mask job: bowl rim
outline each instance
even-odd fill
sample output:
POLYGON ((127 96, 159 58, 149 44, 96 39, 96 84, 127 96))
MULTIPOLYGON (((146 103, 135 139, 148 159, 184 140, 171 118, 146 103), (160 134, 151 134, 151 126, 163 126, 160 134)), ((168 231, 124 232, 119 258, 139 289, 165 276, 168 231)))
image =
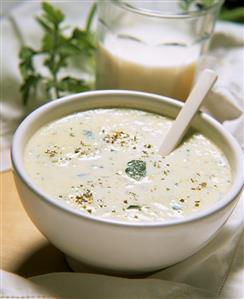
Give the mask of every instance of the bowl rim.
POLYGON ((186 217, 164 221, 144 222, 128 222, 115 219, 109 219, 87 214, 67 204, 52 198, 35 185, 24 170, 23 156, 19 150, 19 145, 25 131, 35 119, 39 115, 51 108, 60 106, 69 101, 78 101, 83 98, 103 95, 130 96, 145 97, 143 98, 158 100, 166 103, 166 105, 171 105, 179 108, 183 107, 183 103, 171 98, 154 94, 139 91, 119 90, 95 90, 66 96, 51 102, 46 103, 30 113, 21 123, 14 134, 11 149, 11 157, 13 169, 24 184, 42 200, 56 208, 77 217, 98 223, 110 225, 114 225, 123 227, 146 228, 159 228, 187 224, 206 218, 222 210, 238 197, 242 189, 244 183, 244 179, 242 171, 243 159, 242 152, 239 145, 233 136, 217 121, 205 113, 199 112, 197 117, 201 118, 216 129, 228 143, 234 155, 236 163, 235 179, 231 186, 230 190, 226 193, 222 199, 207 209, 186 217))

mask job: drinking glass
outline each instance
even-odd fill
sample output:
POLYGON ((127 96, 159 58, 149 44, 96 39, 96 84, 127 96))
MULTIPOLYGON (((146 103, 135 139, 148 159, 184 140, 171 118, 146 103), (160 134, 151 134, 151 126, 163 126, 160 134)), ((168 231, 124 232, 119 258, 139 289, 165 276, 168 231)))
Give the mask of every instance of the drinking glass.
POLYGON ((203 1, 143 1, 99 0, 98 5, 98 22, 97 33, 98 39, 96 85, 97 89, 122 89, 146 91, 182 100, 186 99, 194 81, 200 61, 207 53, 209 44, 214 28, 218 13, 224 0, 203 1), (208 1, 208 6, 204 5, 208 1))

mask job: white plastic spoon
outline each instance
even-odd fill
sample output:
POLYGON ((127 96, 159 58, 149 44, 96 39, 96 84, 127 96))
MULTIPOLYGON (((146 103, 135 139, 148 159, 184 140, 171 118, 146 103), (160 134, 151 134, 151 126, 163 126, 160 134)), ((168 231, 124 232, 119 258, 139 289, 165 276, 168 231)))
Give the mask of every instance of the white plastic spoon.
POLYGON ((190 123, 195 115, 198 111, 204 99, 216 81, 217 79, 217 73, 209 69, 205 69, 202 73, 194 86, 183 107, 180 111, 177 117, 165 138, 159 150, 159 152, 163 157, 171 153, 181 141, 189 127, 190 123))

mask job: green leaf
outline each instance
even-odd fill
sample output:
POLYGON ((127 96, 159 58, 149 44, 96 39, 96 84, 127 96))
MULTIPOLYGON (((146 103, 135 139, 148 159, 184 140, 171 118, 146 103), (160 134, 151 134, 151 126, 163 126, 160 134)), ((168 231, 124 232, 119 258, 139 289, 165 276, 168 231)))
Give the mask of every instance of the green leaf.
POLYGON ((27 77, 34 72, 33 62, 33 58, 37 53, 32 49, 28 47, 23 47, 20 52, 19 55, 20 60, 19 67, 22 77, 25 78, 27 77))
POLYGON ((22 97, 22 101, 24 105, 26 105, 29 98, 32 92, 35 92, 38 83, 40 79, 41 79, 39 75, 30 75, 21 86, 22 97))
POLYGON ((90 89, 89 85, 86 84, 84 80, 74 78, 70 77, 66 77, 59 81, 57 86, 60 91, 76 93, 77 92, 81 92, 85 91, 90 90, 90 89))
POLYGON ((126 208, 129 209, 136 209, 141 210, 141 206, 137 205, 130 205, 126 208))
POLYGON ((239 8, 231 9, 222 9, 219 19, 221 20, 228 21, 236 22, 240 23, 244 23, 244 7, 237 7, 239 8))
POLYGON ((44 13, 43 17, 45 18, 51 23, 55 24, 56 26, 62 22, 63 22, 64 18, 64 15, 61 10, 58 9, 53 6, 47 2, 43 2, 42 4, 42 8, 44 12, 44 13))
POLYGON ((189 11, 200 10, 205 9, 213 5, 219 1, 217 0, 179 0, 179 4, 180 8, 184 11, 189 11))
POLYGON ((91 7, 91 8, 88 15, 85 28, 85 31, 89 32, 91 29, 92 22, 94 18, 94 16, 96 12, 97 8, 97 4, 95 2, 91 7))
POLYGON ((127 167, 128 166, 125 170, 126 174, 130 177, 138 181, 142 179, 142 178, 146 176, 146 162, 141 160, 132 160, 127 163, 127 167))
POLYGON ((32 48, 28 47, 22 47, 20 51, 19 58, 20 56, 20 59, 27 61, 31 59, 32 59, 32 57, 35 53, 35 52, 32 48))
POLYGON ((96 48, 96 43, 93 34, 92 34, 89 32, 84 31, 77 28, 73 31, 73 32, 72 36, 70 40, 74 44, 78 47, 81 51, 85 49, 90 50, 95 50, 96 48))
POLYGON ((37 17, 36 19, 43 29, 47 32, 52 32, 53 30, 53 26, 48 22, 46 20, 43 16, 43 18, 41 17, 37 17))
POLYGON ((42 43, 42 51, 46 52, 50 52, 53 51, 55 45, 55 41, 52 35, 48 34, 46 34, 43 36, 42 43))

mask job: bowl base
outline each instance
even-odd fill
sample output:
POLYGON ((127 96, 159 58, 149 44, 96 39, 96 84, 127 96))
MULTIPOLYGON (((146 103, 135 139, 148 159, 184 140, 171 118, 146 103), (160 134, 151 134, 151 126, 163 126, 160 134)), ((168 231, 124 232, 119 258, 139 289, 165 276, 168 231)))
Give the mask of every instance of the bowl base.
POLYGON ((144 278, 153 273, 154 272, 140 273, 132 273, 117 271, 94 266, 86 264, 75 259, 67 255, 65 255, 65 258, 70 268, 75 272, 85 273, 98 274, 104 274, 114 276, 129 278, 144 278))

